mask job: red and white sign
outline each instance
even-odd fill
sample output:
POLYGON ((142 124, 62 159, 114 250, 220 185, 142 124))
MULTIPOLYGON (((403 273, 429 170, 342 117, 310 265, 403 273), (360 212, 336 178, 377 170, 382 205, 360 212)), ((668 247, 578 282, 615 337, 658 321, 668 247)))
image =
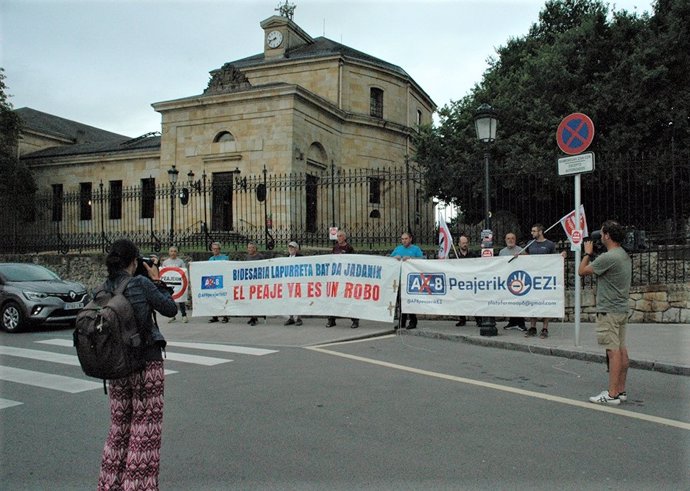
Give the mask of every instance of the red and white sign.
POLYGON ((481 257, 493 257, 494 255, 494 253, 493 248, 485 248, 481 250, 481 257))
POLYGON ((582 241, 582 232, 579 230, 574 230, 572 233, 571 239, 571 243, 573 247, 579 249, 581 245, 582 241))
POLYGON ((584 205, 580 205, 580 215, 579 226, 575 222, 575 210, 572 211, 563 217, 562 217, 560 221, 563 228, 571 243, 573 239, 572 237, 573 231, 577 230, 581 231, 583 237, 589 235, 586 218, 584 207, 584 205))
POLYGON ((165 282, 167 286, 172 287, 173 291, 172 297, 174 301, 180 303, 186 301, 188 296, 188 288, 189 284, 187 270, 183 268, 172 266, 162 267, 159 272, 161 280, 165 282))
POLYGON ((329 240, 337 240, 337 237, 338 227, 330 227, 329 230, 329 240))

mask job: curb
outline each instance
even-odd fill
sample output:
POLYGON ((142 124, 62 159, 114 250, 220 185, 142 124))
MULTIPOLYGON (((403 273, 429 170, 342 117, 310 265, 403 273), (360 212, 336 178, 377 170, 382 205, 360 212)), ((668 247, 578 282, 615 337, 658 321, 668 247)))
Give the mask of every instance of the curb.
MULTIPOLYGON (((599 363, 606 363, 606 358, 604 354, 570 350, 557 347, 536 346, 527 344, 500 340, 490 337, 480 337, 458 334, 448 334, 425 330, 402 330, 400 334, 466 343, 474 345, 483 346, 550 356, 555 356, 583 361, 599 363)), ((630 358, 630 368, 653 371, 675 375, 690 376, 690 366, 672 364, 650 360, 638 360, 630 358)))

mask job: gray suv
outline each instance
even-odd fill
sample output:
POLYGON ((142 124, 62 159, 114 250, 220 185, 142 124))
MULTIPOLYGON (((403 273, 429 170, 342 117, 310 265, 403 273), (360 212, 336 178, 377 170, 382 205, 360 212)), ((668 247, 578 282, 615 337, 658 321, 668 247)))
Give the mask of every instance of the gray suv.
POLYGON ((85 286, 80 283, 63 280, 53 272, 41 266, 30 263, 0 263, 0 325, 6 332, 17 332, 31 324, 54 323, 72 323, 75 319, 78 312, 90 300, 85 286))

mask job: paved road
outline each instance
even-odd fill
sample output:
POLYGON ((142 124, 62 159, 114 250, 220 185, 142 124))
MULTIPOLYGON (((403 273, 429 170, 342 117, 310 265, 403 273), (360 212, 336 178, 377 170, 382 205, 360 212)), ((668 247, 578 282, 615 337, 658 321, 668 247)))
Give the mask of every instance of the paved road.
MULTIPOLYGON (((356 331, 342 326, 328 330, 315 321, 300 329, 263 323, 252 329, 238 319, 227 325, 210 325, 199 322, 163 326, 171 345, 168 353, 161 489, 176 490, 203 489, 556 489, 681 489, 687 486, 690 460, 690 378, 645 370, 630 370, 630 402, 621 408, 603 408, 582 401, 605 386, 606 375, 601 363, 403 335, 382 336, 341 344, 353 335, 377 334, 373 327, 356 331)), ((0 387, 0 398, 21 403, 0 410, 1 460, 0 481, 3 489, 94 489, 100 453, 107 426, 107 400, 99 386, 79 392, 67 392, 5 380, 0 387)), ((62 356, 73 355, 68 329, 0 336, 0 375, 21 370, 91 382, 62 356), (49 353, 37 359, 31 351, 49 353)))

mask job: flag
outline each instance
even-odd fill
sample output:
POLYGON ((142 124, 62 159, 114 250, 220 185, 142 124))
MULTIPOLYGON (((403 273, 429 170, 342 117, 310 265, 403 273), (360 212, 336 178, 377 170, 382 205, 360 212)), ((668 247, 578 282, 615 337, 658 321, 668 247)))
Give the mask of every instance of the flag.
POLYGON ((440 224, 439 229, 439 242, 438 259, 447 259, 449 256, 449 254, 453 241, 451 234, 444 219, 439 219, 440 224))
POLYGON ((572 231, 578 229, 582 231, 582 237, 587 237, 589 236, 586 218, 585 214, 584 205, 580 204, 580 225, 581 226, 577 227, 575 221, 575 209, 563 217, 561 218, 560 222, 569 240, 573 239, 572 238, 572 231))

